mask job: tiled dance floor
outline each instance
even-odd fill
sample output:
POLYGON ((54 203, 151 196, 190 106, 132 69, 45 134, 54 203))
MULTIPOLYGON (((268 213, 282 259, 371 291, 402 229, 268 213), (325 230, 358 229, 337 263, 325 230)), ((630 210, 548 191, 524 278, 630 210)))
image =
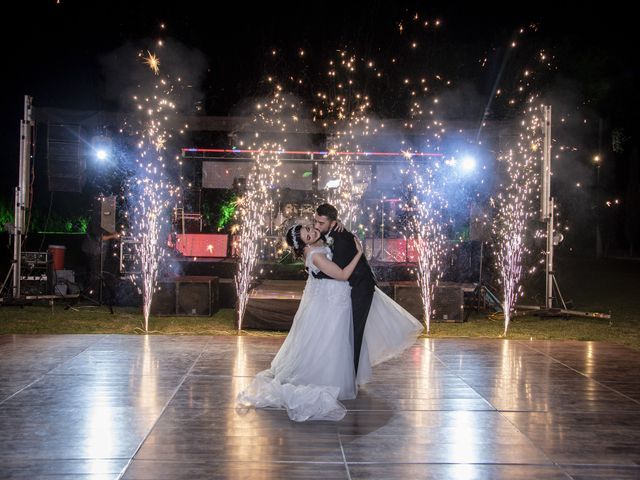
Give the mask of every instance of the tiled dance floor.
POLYGON ((400 357, 376 368, 373 382, 360 392, 358 399, 345 403, 350 413, 340 422, 293 423, 281 410, 238 411, 234 404, 235 396, 259 370, 266 369, 282 341, 282 337, 206 337, 91 335, 0 336, 0 478, 5 479, 271 479, 301 478, 340 479, 381 478, 460 479, 640 479, 640 352, 605 343, 439 339, 418 341, 400 357))

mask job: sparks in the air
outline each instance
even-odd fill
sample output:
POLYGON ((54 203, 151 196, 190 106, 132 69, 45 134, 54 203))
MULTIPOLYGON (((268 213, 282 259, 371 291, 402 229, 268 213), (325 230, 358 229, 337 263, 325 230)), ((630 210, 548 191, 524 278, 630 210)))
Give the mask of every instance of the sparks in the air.
POLYGON ((435 289, 443 274, 443 262, 447 246, 445 232, 446 223, 444 213, 447 205, 438 182, 437 173, 437 165, 429 165, 419 164, 411 156, 406 174, 407 179, 404 210, 406 216, 405 231, 405 239, 408 243, 412 239, 417 255, 417 279, 423 304, 423 315, 425 322, 427 334, 430 333, 430 322, 434 313, 433 302, 435 289))
POLYGON ((149 68, 153 71, 155 75, 159 75, 159 67, 160 63, 159 59, 156 55, 151 53, 152 52, 147 51, 147 55, 144 59, 144 63, 149 66, 149 68))
POLYGON ((498 157, 499 162, 504 166, 506 177, 495 196, 490 200, 496 210, 492 230, 496 240, 494 244, 496 266, 500 276, 499 280, 503 291, 502 307, 504 316, 504 336, 507 333, 517 298, 523 295, 521 281, 524 257, 528 253, 527 238, 529 223, 534 211, 533 204, 534 194, 538 179, 536 175, 535 166, 540 163, 541 121, 536 109, 530 107, 527 112, 528 117, 519 136, 519 140, 515 146, 498 157))

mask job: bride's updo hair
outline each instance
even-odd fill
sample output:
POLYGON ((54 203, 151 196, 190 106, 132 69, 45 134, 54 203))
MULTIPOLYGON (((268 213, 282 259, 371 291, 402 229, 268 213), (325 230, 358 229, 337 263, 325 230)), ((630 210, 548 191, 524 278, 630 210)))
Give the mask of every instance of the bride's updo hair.
POLYGON ((296 256, 302 256, 305 245, 306 244, 302 241, 301 234, 302 225, 298 224, 293 226, 287 231, 286 236, 286 241, 293 251, 296 256))

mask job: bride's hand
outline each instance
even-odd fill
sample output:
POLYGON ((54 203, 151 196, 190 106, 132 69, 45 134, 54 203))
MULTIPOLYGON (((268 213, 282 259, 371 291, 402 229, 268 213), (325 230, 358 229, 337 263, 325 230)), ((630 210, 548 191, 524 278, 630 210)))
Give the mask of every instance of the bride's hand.
POLYGON ((357 252, 359 253, 363 253, 363 248, 361 243, 359 239, 356 235, 353 235, 354 240, 357 252))
POLYGON ((345 229, 344 225, 340 220, 336 220, 336 225, 335 223, 334 227, 330 230, 338 232, 343 232, 345 229))

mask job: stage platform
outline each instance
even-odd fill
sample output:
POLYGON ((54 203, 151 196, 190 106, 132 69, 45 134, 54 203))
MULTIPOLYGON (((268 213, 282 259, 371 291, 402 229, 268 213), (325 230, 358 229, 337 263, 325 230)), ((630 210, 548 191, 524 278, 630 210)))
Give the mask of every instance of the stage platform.
MULTIPOLYGON (((306 280, 265 280, 260 281, 251 289, 242 328, 249 329, 288 331, 291 326, 306 284, 306 280)), ((418 319, 422 319, 423 305, 418 287, 415 281, 395 281, 391 282, 378 282, 378 287, 389 296, 398 302, 418 319), (401 288, 405 293, 398 294, 401 288)), ((459 289, 459 300, 453 302, 459 313, 459 321, 463 321, 462 303, 464 293, 473 292, 475 285, 467 283, 440 282, 440 287, 445 288, 455 287, 459 289)), ((440 317, 431 320, 435 322, 441 321, 440 317)), ((225 288, 224 279, 221 283, 221 288, 225 288)), ((436 299, 440 298, 436 294, 436 299)))
POLYGON ((451 339, 419 340, 402 356, 375 368, 373 382, 361 391, 357 399, 345 403, 349 412, 341 422, 293 423, 282 410, 236 410, 234 400, 238 392, 247 385, 255 373, 268 367, 284 337, 129 336, 125 335, 0 335, 0 478, 7 479, 261 479, 382 479, 640 479, 640 351, 605 343, 451 339))
POLYGON ((254 329, 288 331, 299 306, 306 281, 286 280, 265 280, 256 285, 250 292, 242 327, 244 329, 254 329))

